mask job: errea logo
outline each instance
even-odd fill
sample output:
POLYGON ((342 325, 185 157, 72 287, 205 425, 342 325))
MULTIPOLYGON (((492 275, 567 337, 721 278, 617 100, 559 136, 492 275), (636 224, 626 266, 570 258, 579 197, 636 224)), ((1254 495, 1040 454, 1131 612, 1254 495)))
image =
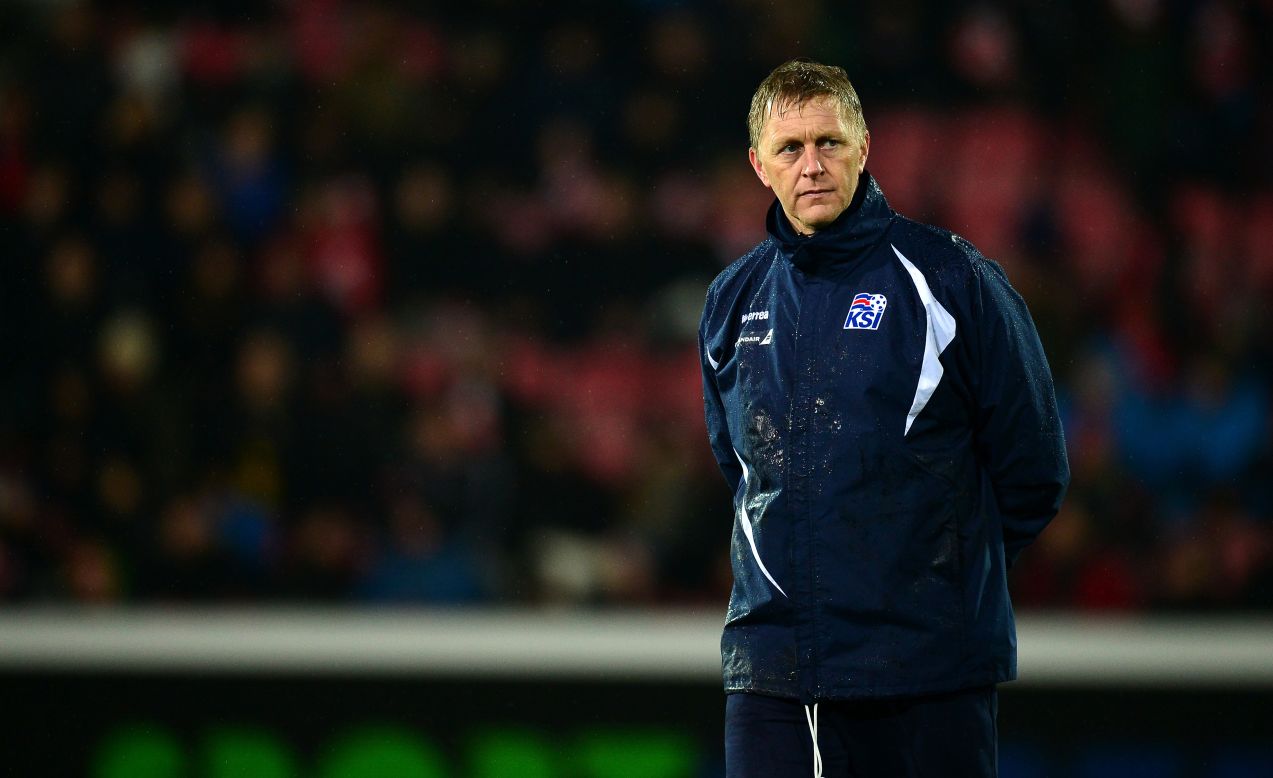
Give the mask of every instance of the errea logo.
POLYGON ((853 299, 843 328, 858 330, 878 330, 887 304, 887 299, 883 294, 865 293, 858 293, 853 299))

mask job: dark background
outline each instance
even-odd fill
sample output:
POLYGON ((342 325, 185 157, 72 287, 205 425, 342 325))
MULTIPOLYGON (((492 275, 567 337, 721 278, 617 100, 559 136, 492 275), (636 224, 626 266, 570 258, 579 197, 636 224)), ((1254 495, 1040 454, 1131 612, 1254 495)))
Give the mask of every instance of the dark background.
POLYGON ((726 596, 728 500, 704 442, 694 331, 707 282, 760 237, 769 195, 747 167, 744 118, 752 90, 770 68, 796 54, 845 65, 860 91, 874 139, 869 166, 898 210, 961 232, 1004 266, 1036 317, 1057 380, 1075 479, 1063 512, 1014 575, 1015 601, 1026 607, 1129 611, 1267 610, 1273 602, 1269 293, 1273 285, 1273 139, 1269 2, 1132 0, 1069 3, 636 2, 596 4, 267 2, 9 2, 0 10, 0 340, 0 601, 109 603, 290 601, 720 605, 726 596))
MULTIPOLYGON (((40 673, 0 677, 6 700, 0 737, 5 775, 241 775, 452 776, 536 776, 664 778, 723 775, 723 698, 714 683, 589 681, 566 678, 518 682, 421 676, 368 678, 364 676, 89 674, 40 673), (333 772, 341 747, 371 734, 388 741, 409 740, 438 770, 333 772), (259 758, 261 751, 286 755, 272 762, 259 758), (650 750, 670 755, 643 763, 650 750), (239 747, 214 745, 234 737, 239 747), (276 764, 298 772, 269 771, 276 764)), ((1261 690, 1175 690, 1101 685, 1055 688, 1009 684, 1000 690, 1001 774, 1012 776, 1257 778, 1273 770, 1273 697, 1261 690)))

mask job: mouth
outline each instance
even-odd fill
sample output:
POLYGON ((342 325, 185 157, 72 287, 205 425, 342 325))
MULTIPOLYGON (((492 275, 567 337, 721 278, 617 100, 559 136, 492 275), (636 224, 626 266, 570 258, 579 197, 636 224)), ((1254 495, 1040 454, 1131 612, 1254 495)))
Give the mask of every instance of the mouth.
POLYGON ((833 192, 835 190, 829 189, 816 189, 810 190, 798 194, 798 197, 815 197, 833 192))

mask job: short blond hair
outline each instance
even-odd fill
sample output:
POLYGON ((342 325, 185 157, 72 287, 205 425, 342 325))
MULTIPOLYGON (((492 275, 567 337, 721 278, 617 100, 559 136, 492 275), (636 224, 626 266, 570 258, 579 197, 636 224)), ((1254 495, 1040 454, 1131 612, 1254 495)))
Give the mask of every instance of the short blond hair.
POLYGON ((858 139, 864 138, 867 130, 859 97, 843 68, 821 64, 804 58, 797 58, 778 66, 762 81, 752 98, 748 118, 749 139, 752 149, 757 147, 764 124, 774 111, 800 105, 809 100, 821 97, 830 97, 834 99, 847 126, 858 134, 858 139))

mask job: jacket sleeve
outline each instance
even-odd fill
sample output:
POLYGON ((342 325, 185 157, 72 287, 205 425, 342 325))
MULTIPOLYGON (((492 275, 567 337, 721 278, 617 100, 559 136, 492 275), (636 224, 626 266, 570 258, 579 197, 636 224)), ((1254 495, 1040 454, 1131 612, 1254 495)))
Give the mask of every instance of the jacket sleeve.
POLYGON ((705 418, 709 441, 714 457, 732 492, 736 493, 742 474, 741 465, 730 441, 724 408, 716 381, 716 369, 712 363, 706 336, 707 325, 713 305, 713 294, 709 291, 699 330, 698 338, 702 376, 705 418))
POLYGON ((977 454, 990 479, 1002 521, 1006 563, 1009 568, 1056 514, 1069 484, 1070 473, 1051 372, 1035 326, 1023 299, 1011 286, 999 265, 983 258, 975 260, 977 288, 974 312, 977 350, 976 435, 977 454))

